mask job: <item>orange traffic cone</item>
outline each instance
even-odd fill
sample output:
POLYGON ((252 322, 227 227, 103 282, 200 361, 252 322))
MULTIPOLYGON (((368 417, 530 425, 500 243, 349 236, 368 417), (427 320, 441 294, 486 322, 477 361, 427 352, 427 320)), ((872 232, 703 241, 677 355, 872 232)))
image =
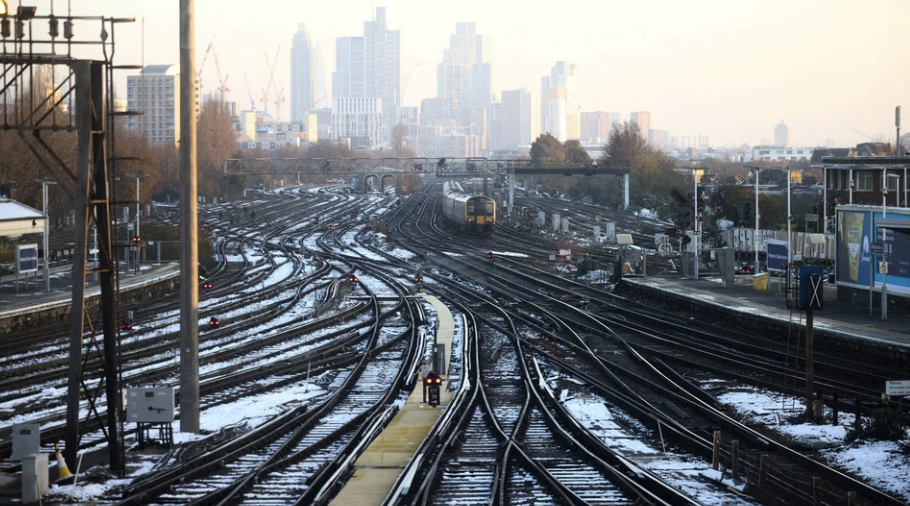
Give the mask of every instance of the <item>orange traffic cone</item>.
POLYGON ((63 479, 68 477, 72 475, 66 464, 65 460, 61 453, 57 444, 55 442, 55 451, 58 469, 58 479, 63 479))

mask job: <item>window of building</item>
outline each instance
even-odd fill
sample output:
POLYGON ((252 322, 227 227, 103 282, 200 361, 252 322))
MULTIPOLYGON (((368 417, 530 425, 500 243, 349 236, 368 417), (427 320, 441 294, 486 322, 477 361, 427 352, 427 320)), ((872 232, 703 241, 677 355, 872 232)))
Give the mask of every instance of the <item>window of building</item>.
POLYGON ((900 188, 899 186, 900 180, 899 178, 891 177, 887 177, 886 180, 887 182, 887 186, 888 190, 892 191, 896 191, 900 188))
POLYGON ((873 174, 868 171, 859 171, 856 177, 856 182, 855 186, 857 191, 873 191, 874 187, 873 182, 873 174))

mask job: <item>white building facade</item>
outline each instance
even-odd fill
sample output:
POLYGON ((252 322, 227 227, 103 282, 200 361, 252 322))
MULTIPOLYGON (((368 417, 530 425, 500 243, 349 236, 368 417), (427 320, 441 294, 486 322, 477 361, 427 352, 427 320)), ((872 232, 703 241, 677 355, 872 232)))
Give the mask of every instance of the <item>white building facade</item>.
MULTIPOLYGON (((125 125, 128 132, 143 134, 150 145, 161 145, 174 144, 180 140, 180 82, 181 78, 179 65, 150 65, 145 67, 140 74, 127 77, 127 111, 144 111, 143 115, 126 117, 125 125)), ((198 80, 196 80, 193 106, 197 117, 199 113, 199 93, 198 80)))
POLYGON ((376 149, 381 148, 387 140, 383 137, 383 119, 382 98, 376 98, 356 97, 352 98, 344 97, 334 97, 333 101, 332 116, 332 140, 349 139, 369 139, 371 148, 376 149))
POLYGON ((759 146, 744 151, 744 162, 755 161, 810 161, 814 148, 810 147, 788 147, 766 146, 759 146))

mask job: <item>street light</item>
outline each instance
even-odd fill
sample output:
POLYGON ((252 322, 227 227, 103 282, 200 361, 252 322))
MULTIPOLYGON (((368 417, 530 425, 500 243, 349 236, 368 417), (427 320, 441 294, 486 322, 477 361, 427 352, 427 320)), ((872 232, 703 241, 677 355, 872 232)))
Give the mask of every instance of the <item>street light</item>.
POLYGON ((758 242, 759 220, 760 216, 759 205, 759 171, 763 168, 756 166, 746 166, 745 168, 753 170, 754 174, 753 183, 754 183, 755 199, 755 207, 754 211, 755 219, 755 224, 753 234, 754 264, 753 272, 758 275, 759 271, 759 259, 758 242))
MULTIPOLYGON (((43 242, 44 254, 43 273, 45 281, 45 286, 46 292, 50 292, 49 267, 49 261, 48 257, 49 249, 49 238, 47 205, 48 199, 48 185, 56 185, 57 183, 53 181, 41 179, 36 179, 35 182, 42 184, 42 196, 44 220, 43 242)), ((6 5, 0 0, 0 14, 5 14, 6 5)))
POLYGON ((4 0, 0 0, 0 17, 6 17, 8 14, 8 8, 6 3, 4 0))
MULTIPOLYGON (((136 179, 136 230, 135 235, 141 238, 140 229, 140 218, 139 187, 140 179, 144 178, 149 176, 149 174, 140 174, 136 175, 132 174, 125 174, 127 177, 136 179)), ((137 250, 137 258, 136 265, 138 271, 139 263, 139 250, 137 250)))

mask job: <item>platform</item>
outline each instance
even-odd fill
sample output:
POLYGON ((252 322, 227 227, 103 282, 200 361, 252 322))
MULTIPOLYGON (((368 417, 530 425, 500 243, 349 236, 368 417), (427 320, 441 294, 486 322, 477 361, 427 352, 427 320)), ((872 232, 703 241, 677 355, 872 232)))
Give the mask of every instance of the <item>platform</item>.
MULTIPOLYGON (((72 302, 72 265, 51 268, 51 292, 44 291, 44 281, 39 271, 37 288, 31 283, 27 287, 20 281, 18 293, 15 282, 15 276, 3 276, 0 280, 0 319, 14 317, 18 315, 36 312, 57 306, 68 305, 72 302)), ((120 273, 120 291, 125 292, 162 281, 179 275, 179 263, 158 264, 143 264, 140 275, 120 273)), ((87 299, 100 295, 100 288, 89 274, 85 295, 87 299)))
POLYGON ((453 318, 450 311, 439 299, 432 295, 423 294, 423 298, 433 306, 437 316, 436 344, 445 344, 446 355, 445 353, 445 371, 437 371, 441 376, 446 377, 449 369, 451 354, 451 346, 455 328, 453 318))
MULTIPOLYGON (((418 384, 411 393, 406 402, 386 428, 357 459, 353 475, 331 503, 338 506, 380 506, 391 491, 400 474, 444 411, 454 395, 448 388, 448 383, 445 379, 441 389, 440 405, 434 408, 423 402, 423 384, 418 384)), ((446 344, 446 370, 448 370, 452 339, 454 332, 454 321, 450 310, 434 296, 424 295, 425 299, 433 305, 437 315, 437 344, 446 344)))
MULTIPOLYGON (((747 313, 753 317, 773 320, 782 325, 805 323, 804 312, 787 309, 785 295, 778 287, 778 279, 769 279, 767 291, 756 291, 752 285, 752 276, 745 277, 739 276, 734 287, 724 288, 719 279, 703 278, 699 279, 654 277, 640 278, 624 278, 622 283, 635 287, 657 290, 673 297, 695 301, 733 313, 747 313)), ((869 307, 836 300, 836 285, 825 285, 824 310, 814 312, 814 327, 817 333, 823 333, 843 340, 873 342, 910 353, 910 314, 889 313, 889 320, 882 320, 880 310, 876 305, 870 318, 869 307)))

